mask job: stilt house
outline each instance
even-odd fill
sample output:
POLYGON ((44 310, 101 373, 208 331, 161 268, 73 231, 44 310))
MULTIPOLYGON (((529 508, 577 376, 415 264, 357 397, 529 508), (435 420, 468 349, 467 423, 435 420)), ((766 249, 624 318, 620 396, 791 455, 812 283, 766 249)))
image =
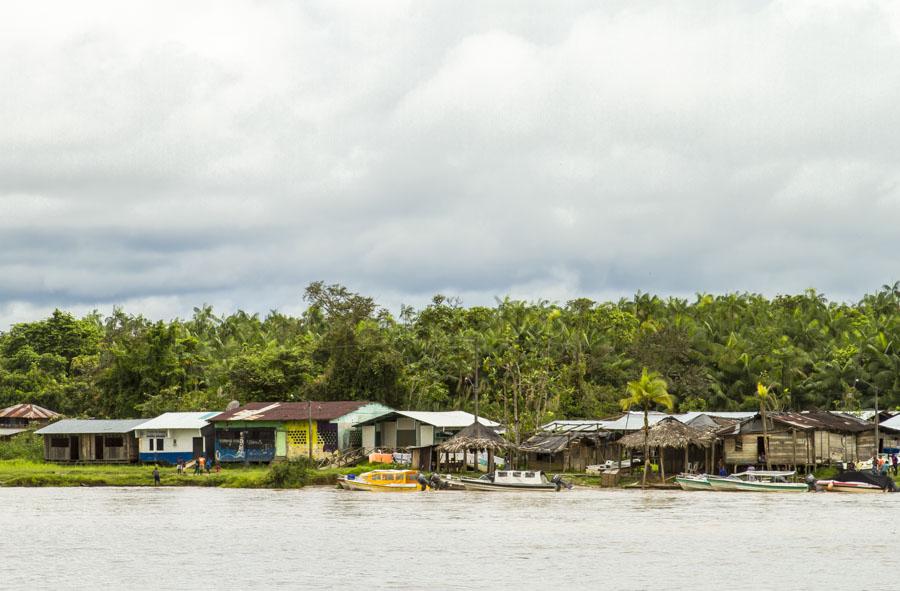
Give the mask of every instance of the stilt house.
POLYGON ((46 461, 58 462, 107 463, 128 463, 138 461, 138 446, 134 431, 147 419, 105 420, 92 420, 64 419, 40 429, 35 433, 44 437, 44 457, 46 461))

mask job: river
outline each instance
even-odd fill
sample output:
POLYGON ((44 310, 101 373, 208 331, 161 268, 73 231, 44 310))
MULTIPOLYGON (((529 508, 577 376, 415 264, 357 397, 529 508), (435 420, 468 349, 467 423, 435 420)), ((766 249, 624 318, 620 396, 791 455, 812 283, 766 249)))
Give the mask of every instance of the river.
POLYGON ((387 495, 315 487, 290 491, 187 488, 0 488, 0 587, 18 589, 91 589, 102 588, 187 589, 228 589, 299 588, 432 589, 761 589, 866 588, 896 588, 897 529, 893 520, 900 505, 900 495, 783 494, 602 490, 580 489, 556 494, 447 492, 387 495))

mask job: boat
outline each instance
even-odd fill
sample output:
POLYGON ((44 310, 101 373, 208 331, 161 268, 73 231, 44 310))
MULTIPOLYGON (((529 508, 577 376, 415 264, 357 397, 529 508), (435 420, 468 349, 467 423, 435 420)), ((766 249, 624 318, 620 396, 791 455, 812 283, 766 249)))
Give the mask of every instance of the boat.
POLYGON ((741 481, 738 476, 745 473, 739 473, 739 474, 724 476, 718 476, 708 475, 707 479, 713 491, 737 491, 737 483, 741 481))
POLYGON ((804 492, 808 490, 808 486, 803 483, 788 482, 787 477, 794 475, 795 471, 760 471, 751 470, 723 477, 719 476, 707 476, 713 490, 722 491, 786 492, 804 492))
POLYGON ((345 490, 356 490, 376 492, 418 492, 427 489, 427 481, 417 470, 376 470, 357 475, 350 474, 338 478, 338 485, 345 490))
POLYGON ((696 474, 680 474, 675 478, 675 482, 684 490, 712 490, 712 487, 708 479, 706 474, 694 475, 696 474))
POLYGON ((866 471, 843 471, 832 479, 816 481, 816 489, 831 492, 864 493, 880 493, 894 490, 895 487, 893 481, 889 477, 877 475, 866 471))
POLYGON ((540 471, 498 471, 484 475, 479 478, 461 478, 460 481, 467 491, 518 491, 541 492, 553 492, 572 487, 563 481, 558 475, 548 480, 545 474, 540 471))

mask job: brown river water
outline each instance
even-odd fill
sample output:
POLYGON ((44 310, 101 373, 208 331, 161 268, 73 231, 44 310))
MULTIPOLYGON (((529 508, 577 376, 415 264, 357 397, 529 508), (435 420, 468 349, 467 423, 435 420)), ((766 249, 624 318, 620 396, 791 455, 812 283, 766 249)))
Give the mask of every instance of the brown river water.
POLYGON ((578 489, 561 493, 497 493, 447 492, 389 495, 317 487, 290 491, 183 488, 0 488, 0 588, 19 589, 630 589, 898 589, 900 495, 776 494, 578 489))

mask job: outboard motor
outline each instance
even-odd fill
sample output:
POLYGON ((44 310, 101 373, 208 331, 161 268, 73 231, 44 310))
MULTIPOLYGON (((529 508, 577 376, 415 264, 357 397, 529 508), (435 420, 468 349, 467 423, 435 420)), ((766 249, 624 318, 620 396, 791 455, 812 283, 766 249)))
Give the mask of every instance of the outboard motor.
POLYGON ((817 480, 812 473, 808 473, 805 478, 806 483, 809 491, 815 492, 816 490, 817 480))
POLYGON ((429 480, 420 472, 416 475, 416 480, 422 487, 423 492, 429 488, 430 484, 429 480))
POLYGON ((428 480, 429 485, 432 489, 436 490, 440 490, 445 488, 446 486, 444 482, 441 478, 437 473, 433 473, 428 480))
POLYGON ((560 491, 562 487, 566 487, 569 491, 574 486, 570 483, 565 482, 559 474, 557 474, 552 477, 551 482, 556 485, 556 490, 560 491))

